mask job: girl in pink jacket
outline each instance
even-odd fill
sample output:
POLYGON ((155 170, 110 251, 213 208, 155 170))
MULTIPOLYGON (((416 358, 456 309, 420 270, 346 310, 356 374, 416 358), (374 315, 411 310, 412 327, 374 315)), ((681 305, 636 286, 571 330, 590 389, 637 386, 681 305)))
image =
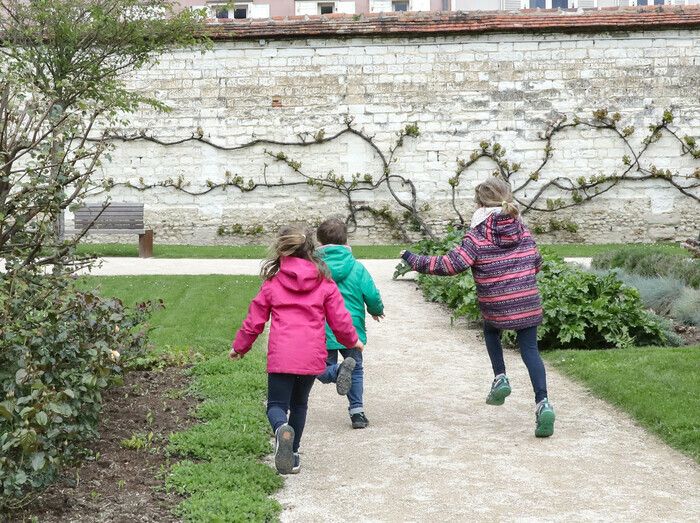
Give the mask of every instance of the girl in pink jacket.
POLYGON ((324 372, 327 355, 325 328, 326 321, 340 342, 346 347, 363 349, 341 295, 336 285, 330 277, 327 266, 315 256, 313 238, 297 228, 287 227, 282 229, 273 247, 274 257, 263 264, 261 275, 265 280, 259 292, 250 305, 248 314, 235 338, 229 356, 233 360, 239 359, 248 352, 268 320, 272 318, 268 341, 268 356, 267 360, 268 384, 267 416, 275 433, 275 466, 281 474, 298 473, 300 469, 299 446, 306 419, 309 395, 316 376, 324 372))

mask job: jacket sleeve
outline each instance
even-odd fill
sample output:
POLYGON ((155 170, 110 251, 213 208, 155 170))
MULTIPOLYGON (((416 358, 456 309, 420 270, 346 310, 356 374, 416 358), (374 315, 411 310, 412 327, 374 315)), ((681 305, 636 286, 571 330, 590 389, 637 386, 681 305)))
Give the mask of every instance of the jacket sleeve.
POLYGON ((370 315, 381 316, 384 312, 384 307, 379 290, 377 288, 369 272, 363 267, 361 286, 364 301, 367 307, 367 309, 370 315))
POLYGON ((345 347, 352 348, 358 340, 358 336, 349 313, 345 306, 344 301, 335 283, 329 282, 330 291, 325 298, 324 307, 327 322, 336 337, 337 341, 345 347))
POLYGON ((404 252, 402 258, 410 265, 412 269, 420 273, 444 276, 457 274, 466 271, 475 263, 476 257, 476 248, 469 238, 465 237, 461 244, 454 248, 446 254, 441 256, 431 256, 414 254, 409 251, 404 252))
POLYGON ((233 349, 240 354, 244 354, 248 352, 257 338, 262 332, 266 323, 270 319, 271 306, 266 293, 266 284, 265 282, 257 295, 250 304, 247 316, 238 331, 232 345, 233 349))

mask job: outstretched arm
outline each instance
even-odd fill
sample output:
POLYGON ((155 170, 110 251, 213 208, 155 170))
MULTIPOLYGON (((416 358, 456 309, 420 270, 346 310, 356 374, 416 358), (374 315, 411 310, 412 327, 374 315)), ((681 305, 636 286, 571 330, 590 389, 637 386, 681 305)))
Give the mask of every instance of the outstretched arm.
POLYGON ((361 282, 361 287, 363 295, 363 298, 367 307, 367 310, 372 317, 381 317, 384 313, 384 307, 379 290, 377 288, 369 272, 363 266, 363 272, 361 282))
POLYGON ((257 295, 250 304, 248 313, 239 330, 232 345, 232 350, 230 355, 233 359, 236 355, 242 355, 248 352, 257 338, 264 329, 265 324, 269 320, 271 308, 265 290, 265 283, 257 295))
POLYGON ((404 251, 401 256, 409 265, 414 270, 420 273, 444 276, 457 274, 468 270, 475 262, 476 255, 474 246, 466 237, 461 243, 446 254, 441 256, 431 256, 414 254, 409 251, 404 251))

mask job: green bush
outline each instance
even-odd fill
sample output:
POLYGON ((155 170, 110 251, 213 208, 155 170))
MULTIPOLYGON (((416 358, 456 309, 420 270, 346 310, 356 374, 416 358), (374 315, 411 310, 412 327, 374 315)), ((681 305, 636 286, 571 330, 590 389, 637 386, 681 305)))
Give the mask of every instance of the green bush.
POLYGON ((679 322, 689 325, 700 326, 700 290, 686 286, 681 280, 670 277, 646 277, 630 274, 620 269, 616 269, 612 271, 606 271, 594 268, 591 272, 600 276, 604 276, 611 272, 626 285, 636 288, 639 292, 642 301, 646 307, 651 309, 658 314, 669 317, 679 322))
POLYGON ((592 268, 603 269, 620 268, 630 273, 646 277, 672 277, 680 280, 690 287, 700 288, 700 259, 693 259, 668 253, 650 248, 643 250, 632 248, 623 248, 616 251, 597 255, 592 258, 592 268))
POLYGON ((122 370, 120 364, 144 351, 146 335, 136 327, 144 322, 151 308, 149 303, 127 311, 118 300, 103 299, 89 292, 80 292, 72 281, 62 277, 17 274, 1 281, 0 304, 0 383, 4 398, 0 405, 0 507, 20 507, 30 496, 33 491, 49 484, 62 466, 75 463, 83 454, 83 443, 96 435, 98 416, 101 410, 102 391, 117 380, 122 370))
MULTIPOLYGON (((543 300, 544 320, 539 330, 540 346, 545 349, 564 348, 579 348, 592 349, 657 344, 678 344, 678 338, 672 335, 664 321, 646 310, 637 290, 625 285, 612 274, 604 276, 593 274, 563 262, 560 258, 545 253, 543 267, 537 279, 543 300)), ((476 288, 471 274, 467 272, 454 277, 419 276, 418 282, 428 300, 444 303, 453 310, 453 316, 477 320, 481 318, 477 302, 476 288)), ((438 242, 422 241, 415 250, 422 253, 441 254, 455 244, 451 240, 438 242)), ((398 266, 397 272, 402 274, 406 270, 398 266)))

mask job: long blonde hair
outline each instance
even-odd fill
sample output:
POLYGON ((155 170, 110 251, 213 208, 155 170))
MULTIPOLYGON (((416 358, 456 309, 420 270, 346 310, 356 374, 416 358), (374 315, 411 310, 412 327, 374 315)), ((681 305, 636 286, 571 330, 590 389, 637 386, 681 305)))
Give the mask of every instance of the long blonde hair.
POLYGON ((269 257, 263 264, 261 270, 261 277, 267 280, 271 278, 280 271, 281 257, 296 257, 308 260, 314 263, 318 269, 319 273, 319 278, 330 278, 330 273, 327 266, 315 253, 315 247, 312 234, 299 227, 291 226, 285 226, 279 232, 278 236, 269 251, 269 257))
POLYGON ((475 189, 475 201, 479 206, 486 207, 502 207, 502 213, 510 215, 515 218, 519 217, 520 213, 518 207, 514 202, 511 187, 506 181, 496 177, 491 177, 479 185, 475 189))

